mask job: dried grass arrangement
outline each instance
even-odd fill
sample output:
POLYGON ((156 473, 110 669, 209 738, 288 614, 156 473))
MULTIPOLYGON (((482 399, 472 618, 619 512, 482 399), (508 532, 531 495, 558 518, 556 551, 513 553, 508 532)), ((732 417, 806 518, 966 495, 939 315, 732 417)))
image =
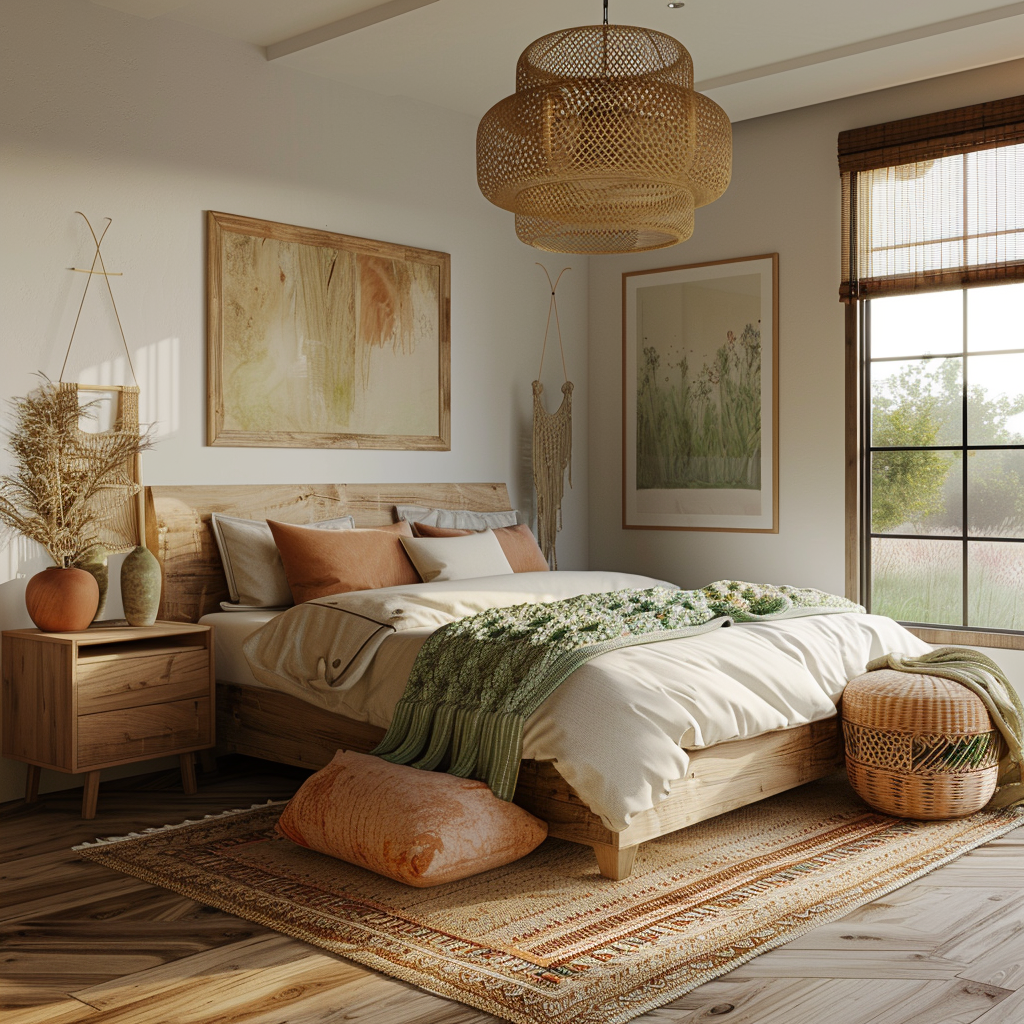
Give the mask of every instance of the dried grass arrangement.
POLYGON ((9 400, 12 424, 9 428, 7 450, 15 457, 16 471, 0 477, 0 524, 44 546, 59 568, 77 566, 100 541, 104 523, 122 513, 124 505, 140 490, 129 469, 137 455, 153 446, 149 431, 115 428, 99 434, 82 431, 80 420, 97 420, 99 400, 80 405, 76 386, 52 382, 43 376, 43 383, 27 396, 9 400))

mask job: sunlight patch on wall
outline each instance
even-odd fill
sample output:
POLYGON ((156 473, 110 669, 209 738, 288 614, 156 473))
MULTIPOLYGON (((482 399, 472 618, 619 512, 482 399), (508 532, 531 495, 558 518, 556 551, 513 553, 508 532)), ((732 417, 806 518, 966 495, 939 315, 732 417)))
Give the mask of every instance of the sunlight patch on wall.
MULTIPOLYGON (((135 350, 133 364, 140 390, 139 399, 139 417, 142 424, 153 424, 153 436, 166 438, 180 429, 181 376, 180 338, 170 337, 135 350)), ((130 383, 132 376, 124 357, 117 357, 84 369, 79 374, 79 383, 93 386, 130 383)), ((106 429, 99 424, 92 429, 106 429)))
POLYGON ((180 338, 171 337, 139 349, 134 358, 135 367, 140 387, 140 422, 154 424, 154 436, 163 437, 176 433, 180 426, 180 338))
POLYGON ((78 375, 78 383, 89 385, 122 385, 131 383, 131 373, 127 366, 127 361, 122 355, 102 362, 90 367, 83 368, 78 375))

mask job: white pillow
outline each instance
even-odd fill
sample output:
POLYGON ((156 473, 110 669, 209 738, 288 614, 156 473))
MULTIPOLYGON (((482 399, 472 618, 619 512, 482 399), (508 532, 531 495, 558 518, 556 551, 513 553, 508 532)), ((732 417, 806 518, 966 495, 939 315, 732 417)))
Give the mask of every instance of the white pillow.
MULTIPOLYGON (((253 608, 267 608, 288 607, 294 603, 280 556, 267 521, 230 517, 214 513, 211 517, 211 526, 220 554, 232 602, 221 602, 224 611, 244 611, 253 608)), ((354 528, 354 518, 349 515, 302 525, 319 530, 344 530, 354 528)))
POLYGON ((433 508, 411 505, 395 505, 396 519, 449 529, 470 529, 476 531, 516 525, 522 521, 517 510, 489 512, 480 512, 469 510, 433 508))
POLYGON ((493 531, 486 530, 481 532, 457 537, 427 538, 400 538, 407 553, 424 582, 467 579, 498 575, 512 574, 513 570, 493 531))

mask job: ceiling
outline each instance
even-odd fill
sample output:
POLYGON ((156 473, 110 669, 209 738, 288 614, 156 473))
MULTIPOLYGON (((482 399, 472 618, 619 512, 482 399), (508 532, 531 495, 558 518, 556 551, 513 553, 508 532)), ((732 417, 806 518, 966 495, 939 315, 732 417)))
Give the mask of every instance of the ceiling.
MULTIPOLYGON (((833 0, 689 0, 683 9, 669 10, 665 0, 610 0, 610 21, 653 28, 674 35, 692 52, 698 88, 720 103, 734 121, 1013 59, 1024 56, 1024 2, 997 5, 991 0, 860 0, 855 7, 833 0)), ((560 28, 601 22, 601 0, 286 0, 90 0, 99 5, 139 16, 183 22, 267 49, 269 60, 386 95, 404 96, 478 116, 513 89, 517 56, 533 39, 560 28)))

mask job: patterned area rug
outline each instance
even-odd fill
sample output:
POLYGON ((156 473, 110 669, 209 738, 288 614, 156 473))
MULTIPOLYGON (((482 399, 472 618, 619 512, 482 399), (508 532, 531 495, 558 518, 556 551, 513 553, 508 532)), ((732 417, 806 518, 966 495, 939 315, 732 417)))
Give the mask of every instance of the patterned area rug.
POLYGON ((838 918, 1021 824, 1018 812, 983 812, 965 820, 931 823, 902 821, 872 813, 842 783, 830 781, 809 785, 691 827, 641 846, 632 877, 619 883, 600 877, 590 848, 550 839, 522 861, 460 882, 431 889, 414 889, 299 847, 276 835, 273 826, 283 805, 271 804, 77 848, 85 857, 308 942, 405 981, 520 1024, 622 1024, 821 924, 838 918))

